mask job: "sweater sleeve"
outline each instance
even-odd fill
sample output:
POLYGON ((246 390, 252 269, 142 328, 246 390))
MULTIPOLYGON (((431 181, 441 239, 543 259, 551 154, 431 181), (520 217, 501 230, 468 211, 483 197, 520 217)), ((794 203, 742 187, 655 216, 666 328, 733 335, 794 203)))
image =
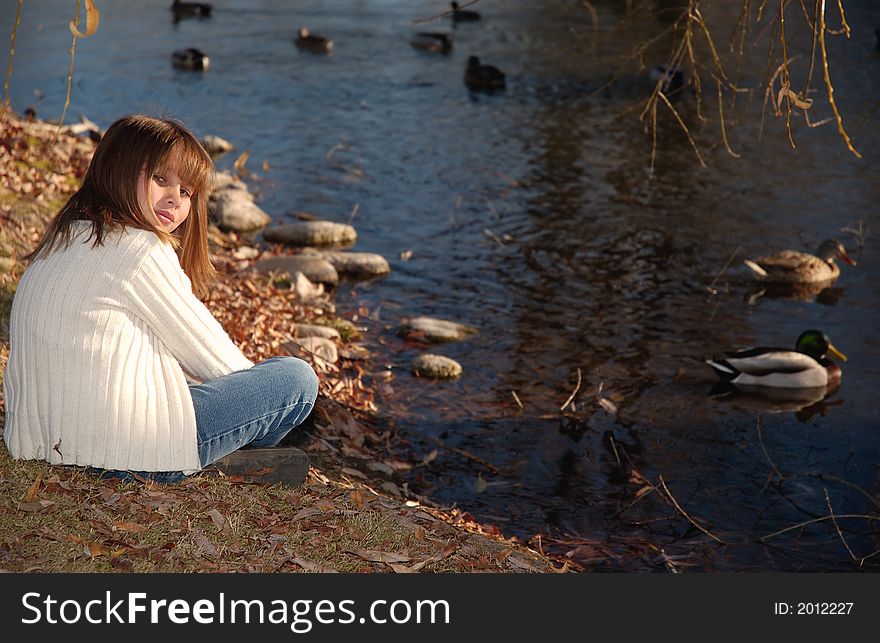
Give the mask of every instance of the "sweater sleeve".
POLYGON ((193 377, 203 380, 213 379, 235 371, 247 369, 253 366, 232 341, 212 314, 193 294, 190 280, 183 271, 173 250, 158 239, 138 265, 125 287, 134 314, 143 320, 176 358, 189 379, 193 377))

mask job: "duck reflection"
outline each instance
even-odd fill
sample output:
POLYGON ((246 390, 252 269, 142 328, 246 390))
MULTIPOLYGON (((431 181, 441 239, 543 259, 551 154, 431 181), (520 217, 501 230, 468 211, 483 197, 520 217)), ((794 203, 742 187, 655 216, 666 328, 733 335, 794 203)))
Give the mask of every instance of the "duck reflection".
POLYGON ((733 385, 727 382, 720 382, 713 386, 709 393, 712 398, 732 405, 737 408, 754 411, 762 411, 774 413, 793 412, 800 422, 807 422, 817 415, 825 417, 833 406, 838 406, 844 403, 843 399, 831 399, 838 391, 840 387, 839 383, 828 386, 810 388, 784 389, 761 386, 733 385))
POLYGON ((814 302, 828 306, 835 306, 842 298, 845 289, 841 287, 832 287, 834 280, 810 284, 762 284, 754 286, 745 294, 744 299, 748 304, 755 304, 759 298, 778 299, 787 301, 814 302))

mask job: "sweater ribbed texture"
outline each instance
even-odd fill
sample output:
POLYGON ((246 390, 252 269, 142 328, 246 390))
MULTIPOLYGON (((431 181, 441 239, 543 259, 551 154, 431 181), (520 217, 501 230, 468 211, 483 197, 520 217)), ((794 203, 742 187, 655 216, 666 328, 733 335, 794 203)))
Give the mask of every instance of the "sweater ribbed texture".
POLYGON ((12 456, 21 459, 43 459, 55 464, 73 464, 132 471, 195 471, 199 469, 195 415, 186 377, 204 381, 253 366, 230 339, 215 318, 196 297, 173 249, 151 232, 129 228, 106 236, 102 246, 94 247, 87 237, 92 227, 86 222, 75 222, 73 243, 32 262, 23 275, 13 301, 10 323, 10 355, 4 378, 6 417, 4 440, 12 456))

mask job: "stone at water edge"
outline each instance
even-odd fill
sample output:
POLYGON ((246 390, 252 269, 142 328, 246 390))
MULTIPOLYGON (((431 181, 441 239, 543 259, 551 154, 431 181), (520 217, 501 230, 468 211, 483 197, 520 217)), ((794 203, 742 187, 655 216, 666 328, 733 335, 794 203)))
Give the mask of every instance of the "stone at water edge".
POLYGON ((318 255, 330 262, 340 274, 349 275, 355 277, 373 277, 385 275, 390 273, 390 266, 385 258, 375 253, 357 252, 322 252, 318 255))
POLYGON ((451 379, 456 378, 462 374, 462 366, 456 361, 444 356, 434 354, 424 353, 417 356, 413 361, 413 371, 417 376, 444 379, 451 379))
POLYGON ((268 229, 262 234, 267 241, 299 246, 326 245, 341 245, 355 242, 357 237, 355 229, 349 225, 326 221, 306 221, 286 224, 268 229))
POLYGON ((202 145, 209 154, 210 155, 218 155, 234 149, 234 145, 228 141, 216 135, 206 135, 201 140, 202 145))
POLYGON ((293 328, 296 336, 300 338, 311 337, 321 337, 329 339, 340 339, 340 334, 338 330, 332 327, 314 324, 296 323, 293 328))
POLYGON ((478 332, 476 328, 455 322, 426 317, 417 317, 410 319, 404 323, 404 329, 411 331, 423 333, 427 340, 435 343, 457 341, 465 339, 478 332))
POLYGON ((253 202, 253 197, 249 192, 237 189, 224 189, 211 195, 208 202, 208 209, 211 218, 222 231, 251 232, 266 227, 271 221, 271 217, 267 214, 253 202))
POLYGON ((264 272, 274 271, 288 273, 292 275, 299 271, 312 282, 335 286, 339 280, 338 274, 333 265, 316 255, 292 255, 267 258, 257 261, 253 266, 258 270, 264 272))
POLYGON ((281 345, 293 354, 313 363, 318 370, 323 371, 327 371, 330 365, 334 364, 339 360, 337 347, 331 339, 320 337, 302 337, 291 342, 287 342, 281 345))

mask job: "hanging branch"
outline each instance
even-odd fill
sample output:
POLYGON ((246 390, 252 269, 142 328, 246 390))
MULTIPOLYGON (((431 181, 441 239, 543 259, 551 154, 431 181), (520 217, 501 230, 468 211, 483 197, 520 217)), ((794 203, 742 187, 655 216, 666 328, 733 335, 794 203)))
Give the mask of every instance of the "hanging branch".
POLYGON ((861 159, 862 155, 855 149, 845 129, 837 106, 835 102, 833 94, 834 90, 831 82, 825 38, 825 32, 826 28, 825 19, 825 0, 820 0, 819 22, 818 35, 822 57, 825 83, 828 93, 828 98, 838 125, 838 129, 848 148, 856 157, 861 159))
POLYGON ((70 50, 70 64, 67 81, 66 96, 62 114, 59 120, 58 127, 55 133, 55 138, 60 133, 68 107, 69 107, 73 74, 76 43, 78 38, 86 38, 92 36, 97 31, 99 22, 100 15, 92 0, 85 0, 86 26, 85 33, 79 29, 81 12, 81 0, 77 0, 75 19, 69 22, 69 27, 72 34, 73 38, 70 50))
POLYGON ((19 0, 14 24, 11 35, 11 43, 10 50, 7 73, 4 86, 4 96, 3 111, 9 108, 10 104, 9 87, 13 66, 13 59, 15 51, 15 43, 17 31, 20 22, 23 0, 19 0))

